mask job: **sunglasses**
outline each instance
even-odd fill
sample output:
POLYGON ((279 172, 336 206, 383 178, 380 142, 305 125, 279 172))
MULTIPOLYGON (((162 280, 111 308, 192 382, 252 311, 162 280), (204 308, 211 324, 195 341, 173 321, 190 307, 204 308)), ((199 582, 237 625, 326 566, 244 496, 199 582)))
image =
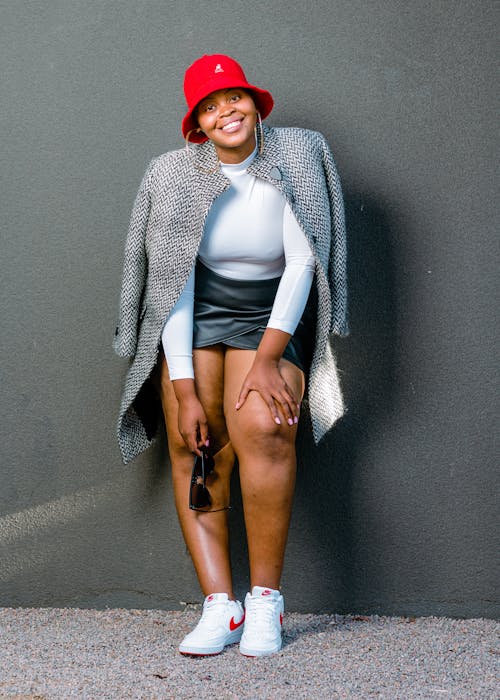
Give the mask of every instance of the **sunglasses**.
POLYGON ((204 512, 217 512, 225 510, 231 510, 231 506, 227 506, 220 508, 212 508, 212 497, 207 486, 207 479, 209 482, 215 478, 215 462, 213 457, 203 449, 201 456, 196 456, 192 471, 189 495, 189 509, 204 512))

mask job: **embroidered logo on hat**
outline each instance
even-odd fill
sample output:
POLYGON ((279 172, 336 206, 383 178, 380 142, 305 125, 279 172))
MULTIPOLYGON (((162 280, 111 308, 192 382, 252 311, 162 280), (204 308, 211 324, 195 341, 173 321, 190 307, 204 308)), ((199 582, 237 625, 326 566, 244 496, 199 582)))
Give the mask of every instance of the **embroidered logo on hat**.
POLYGON ((220 73, 225 71, 224 70, 221 65, 222 64, 218 63, 215 68, 214 72, 216 73, 220 73))

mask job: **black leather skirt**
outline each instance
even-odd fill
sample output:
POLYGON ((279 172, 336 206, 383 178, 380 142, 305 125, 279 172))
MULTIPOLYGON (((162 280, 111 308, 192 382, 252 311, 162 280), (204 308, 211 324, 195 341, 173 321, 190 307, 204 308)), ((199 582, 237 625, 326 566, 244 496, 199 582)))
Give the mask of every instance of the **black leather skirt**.
MULTIPOLYGON (((256 350, 269 320, 276 293, 281 277, 264 280, 236 280, 219 275, 206 267, 198 260, 196 267, 194 313, 194 330, 193 347, 199 348, 221 343, 235 348, 256 350)), ((291 362, 307 373, 309 369, 314 348, 317 294, 313 283, 305 310, 295 332, 284 351, 283 357, 291 362)))

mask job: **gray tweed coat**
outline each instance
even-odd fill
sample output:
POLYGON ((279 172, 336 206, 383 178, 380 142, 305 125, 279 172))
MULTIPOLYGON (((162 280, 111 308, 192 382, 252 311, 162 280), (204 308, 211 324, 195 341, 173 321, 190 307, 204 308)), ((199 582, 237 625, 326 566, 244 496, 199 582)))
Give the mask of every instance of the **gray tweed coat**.
MULTIPOLYGON (((208 212, 215 198, 230 186, 230 181, 219 171, 209 172, 218 164, 212 142, 192 147, 191 157, 182 149, 170 151, 152 159, 143 178, 133 207, 126 244, 118 323, 113 346, 119 356, 132 358, 125 383, 117 427, 119 444, 124 464, 129 462, 150 445, 156 434, 162 408, 153 382, 164 323, 179 297, 194 264, 208 212)), ((308 381, 309 406, 315 442, 319 440, 345 412, 335 361, 329 342, 329 334, 347 335, 346 243, 343 197, 339 178, 332 155, 324 137, 318 132, 297 128, 272 128, 264 126, 265 148, 248 167, 248 172, 273 184, 284 195, 305 233, 316 259, 316 283, 318 294, 318 313, 315 349, 308 381)))

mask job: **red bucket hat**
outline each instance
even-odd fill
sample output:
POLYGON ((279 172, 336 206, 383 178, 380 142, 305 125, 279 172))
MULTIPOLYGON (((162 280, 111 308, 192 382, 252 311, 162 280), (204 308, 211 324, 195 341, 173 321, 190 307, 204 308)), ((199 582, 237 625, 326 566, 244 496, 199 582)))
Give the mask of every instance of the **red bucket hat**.
MULTIPOLYGON (((182 121, 182 132, 185 139, 189 131, 196 129, 198 125, 193 115, 195 109, 199 102, 212 92, 221 89, 238 87, 248 89, 251 93, 262 119, 268 116, 273 107, 274 102, 270 92, 249 84, 241 67, 236 61, 227 55, 219 54, 205 55, 195 61, 186 71, 184 81, 184 92, 188 107, 188 111, 182 121)), ((193 130, 188 139, 195 143, 204 143, 208 137, 193 130)))

